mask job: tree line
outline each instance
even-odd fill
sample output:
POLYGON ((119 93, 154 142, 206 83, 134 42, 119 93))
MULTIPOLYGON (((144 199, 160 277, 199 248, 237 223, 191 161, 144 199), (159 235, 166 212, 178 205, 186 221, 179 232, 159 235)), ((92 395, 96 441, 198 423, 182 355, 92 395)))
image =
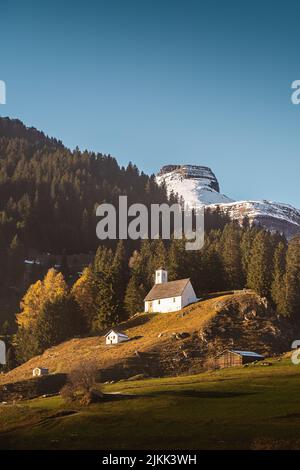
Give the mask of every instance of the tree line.
POLYGON ((72 286, 68 286, 62 274, 53 269, 49 270, 44 279, 30 286, 21 303, 21 312, 17 315, 18 331, 16 336, 19 361, 23 361, 68 338, 78 335, 97 334, 114 325, 126 320, 144 308, 144 298, 154 283, 154 273, 158 266, 164 265, 168 271, 169 280, 173 280, 190 277, 196 293, 200 298, 210 293, 241 289, 246 287, 254 290, 260 295, 270 300, 279 315, 288 316, 294 323, 300 323, 300 237, 296 237, 288 243, 284 237, 278 234, 272 234, 258 227, 250 227, 247 223, 242 227, 233 221, 217 229, 211 229, 206 233, 205 244, 201 251, 185 251, 185 240, 143 240, 140 248, 128 255, 121 240, 115 249, 102 245, 98 247, 93 263, 84 269, 81 275, 72 286))
MULTIPOLYGON (((155 268, 163 264, 169 271, 169 280, 190 277, 199 298, 209 293, 249 287, 272 302, 278 314, 287 316, 298 323, 300 304, 300 238, 296 237, 288 243, 282 235, 269 233, 258 227, 250 227, 246 220, 242 228, 217 211, 205 210, 205 248, 194 252, 185 250, 185 240, 150 240, 99 243, 95 231, 97 221, 94 209, 103 202, 109 202, 117 206, 119 195, 127 195, 129 204, 139 202, 147 205, 177 202, 176 195, 167 196, 166 187, 156 185, 154 176, 147 176, 131 163, 121 168, 113 157, 99 153, 68 149, 58 140, 49 137, 33 128, 28 128, 18 121, 0 117, 0 294, 5 295, 7 287, 20 289, 25 257, 34 249, 38 253, 50 253, 62 258, 60 273, 48 265, 45 273, 36 267, 32 277, 32 283, 23 297, 20 311, 16 317, 17 331, 15 340, 18 361, 21 362, 70 337, 97 333, 143 310, 143 299, 153 284, 155 268), (94 260, 71 285, 67 266, 63 260, 69 253, 95 253, 94 260)), ((6 338, 13 327, 3 323, 0 332, 6 338)))
POLYGON ((33 128, 28 128, 19 121, 0 117, 0 286, 4 289, 9 285, 17 285, 23 275, 24 259, 33 250, 39 253, 48 252, 52 254, 95 253, 99 242, 96 236, 96 207, 106 201, 117 206, 119 195, 128 196, 128 204, 139 202, 149 207, 151 203, 169 202, 165 187, 156 184, 154 175, 149 176, 140 171, 131 162, 125 167, 120 167, 113 156, 76 149, 72 151, 63 146, 60 141, 50 138, 33 128))

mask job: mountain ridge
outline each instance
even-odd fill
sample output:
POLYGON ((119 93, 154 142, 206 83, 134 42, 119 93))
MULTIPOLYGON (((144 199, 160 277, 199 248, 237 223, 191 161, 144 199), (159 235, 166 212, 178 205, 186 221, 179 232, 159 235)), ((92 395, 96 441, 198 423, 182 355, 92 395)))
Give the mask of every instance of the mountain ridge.
POLYGON ((246 218, 251 224, 259 225, 272 232, 279 232, 285 235, 289 239, 300 233, 300 210, 289 204, 266 200, 247 200, 235 201, 229 197, 220 193, 220 185, 213 171, 208 166, 182 164, 184 165, 166 165, 161 168, 156 177, 156 182, 160 185, 165 184, 168 193, 177 193, 179 197, 183 199, 184 203, 190 207, 204 206, 212 211, 218 211, 229 216, 231 220, 235 220, 242 224, 246 218))

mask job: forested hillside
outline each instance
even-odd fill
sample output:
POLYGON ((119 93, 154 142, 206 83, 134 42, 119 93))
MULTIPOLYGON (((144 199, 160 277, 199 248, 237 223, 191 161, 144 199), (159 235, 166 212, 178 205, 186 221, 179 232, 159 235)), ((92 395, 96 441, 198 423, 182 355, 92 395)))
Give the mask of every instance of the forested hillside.
POLYGON ((140 202, 148 205, 152 202, 164 202, 168 201, 164 188, 156 185, 153 177, 140 173, 136 166, 130 163, 126 168, 120 167, 115 159, 109 155, 97 154, 86 151, 82 152, 78 150, 71 151, 63 146, 61 142, 47 137, 42 133, 33 128, 27 128, 19 121, 0 117, 0 244, 1 256, 0 283, 15 283, 22 272, 22 262, 30 249, 58 254, 67 253, 84 253, 96 250, 99 242, 96 236, 96 218, 95 209, 101 202, 110 202, 117 205, 119 195, 127 194, 129 203, 140 202))
POLYGON ((153 284, 153 274, 158 265, 163 265, 169 270, 169 280, 190 277, 198 297, 214 292, 251 288, 269 301, 272 309, 279 315, 288 317, 294 325, 299 325, 300 297, 300 238, 296 237, 289 242, 280 234, 272 234, 256 226, 251 227, 246 219, 241 226, 215 211, 205 211, 205 245, 201 251, 185 251, 185 240, 100 242, 96 236, 96 221, 95 209, 101 202, 111 202, 117 207, 119 195, 127 195, 129 204, 139 202, 148 206, 152 203, 175 202, 177 195, 171 194, 168 200, 164 186, 157 186, 153 177, 142 174, 132 163, 123 169, 112 156, 76 150, 70 151, 59 141, 49 138, 35 129, 28 129, 19 121, 0 118, 0 334, 7 335, 18 330, 15 338, 11 364, 15 363, 14 352, 21 363, 46 349, 76 335, 90 335, 126 320, 143 309, 143 299, 153 284), (32 265, 32 273, 24 284, 24 260, 33 249, 38 254, 48 253, 62 257, 59 265, 46 256, 49 265, 32 265), (82 267, 70 276, 66 256, 71 253, 91 253, 81 274, 82 267), (10 326, 5 323, 7 308, 10 312, 10 326), (17 306, 23 295, 21 306, 17 306))
POLYGON ((220 229, 212 229, 207 233, 204 248, 199 251, 186 251, 184 240, 172 240, 168 243, 158 240, 143 240, 140 250, 135 250, 129 259, 121 241, 115 250, 102 246, 98 248, 93 262, 85 268, 81 276, 69 288, 61 272, 50 269, 43 280, 39 280, 30 287, 22 300, 21 312, 17 317, 18 328, 17 339, 17 354, 20 361, 26 360, 50 347, 76 335, 97 334, 110 327, 126 320, 144 309, 144 298, 154 282, 154 272, 158 265, 164 265, 169 273, 169 280, 180 279, 190 277, 198 298, 209 297, 210 293, 238 290, 247 287, 253 290, 265 299, 273 316, 286 317, 293 330, 298 331, 300 324, 300 238, 296 238, 288 243, 282 236, 270 233, 256 227, 240 227, 233 222, 220 229))

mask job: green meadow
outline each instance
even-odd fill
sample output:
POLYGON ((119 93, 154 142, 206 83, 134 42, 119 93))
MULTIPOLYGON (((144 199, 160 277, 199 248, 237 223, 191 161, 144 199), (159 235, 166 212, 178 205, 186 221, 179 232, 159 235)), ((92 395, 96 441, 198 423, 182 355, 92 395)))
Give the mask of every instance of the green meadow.
POLYGON ((103 386, 102 391, 112 394, 103 402, 85 407, 64 403, 60 397, 41 398, 12 405, 6 404, 0 405, 0 449, 235 449, 300 448, 300 366, 292 365, 288 357, 279 362, 274 360, 270 367, 258 365, 245 368, 234 368, 195 375, 136 381, 126 381, 103 386))

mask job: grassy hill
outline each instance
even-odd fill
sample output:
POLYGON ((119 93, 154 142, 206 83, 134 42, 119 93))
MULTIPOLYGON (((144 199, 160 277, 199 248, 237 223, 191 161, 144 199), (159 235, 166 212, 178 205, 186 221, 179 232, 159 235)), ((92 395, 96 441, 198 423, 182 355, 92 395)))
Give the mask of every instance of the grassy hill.
POLYGON ((76 338, 46 350, 41 356, 35 357, 23 365, 0 377, 0 384, 24 380, 31 378, 33 368, 39 366, 48 367, 51 374, 60 373, 67 373, 74 368, 92 360, 102 372, 102 381, 115 380, 141 374, 152 376, 177 375, 201 371, 205 357, 209 354, 213 355, 227 347, 252 350, 268 355, 286 350, 290 347, 289 325, 280 323, 263 300, 253 293, 238 293, 225 295, 195 303, 178 312, 163 314, 139 314, 119 326, 131 338, 128 342, 113 346, 106 346, 103 336, 76 338))
POLYGON ((74 404, 66 405, 60 397, 42 398, 21 402, 16 405, 0 405, 0 449, 237 449, 300 448, 300 403, 299 399, 300 377, 300 366, 292 365, 289 358, 285 358, 280 361, 274 358, 270 367, 256 365, 246 368, 235 368, 189 376, 143 380, 134 382, 121 382, 101 387, 107 392, 120 392, 124 396, 112 395, 110 400, 87 407, 80 407, 74 404))

